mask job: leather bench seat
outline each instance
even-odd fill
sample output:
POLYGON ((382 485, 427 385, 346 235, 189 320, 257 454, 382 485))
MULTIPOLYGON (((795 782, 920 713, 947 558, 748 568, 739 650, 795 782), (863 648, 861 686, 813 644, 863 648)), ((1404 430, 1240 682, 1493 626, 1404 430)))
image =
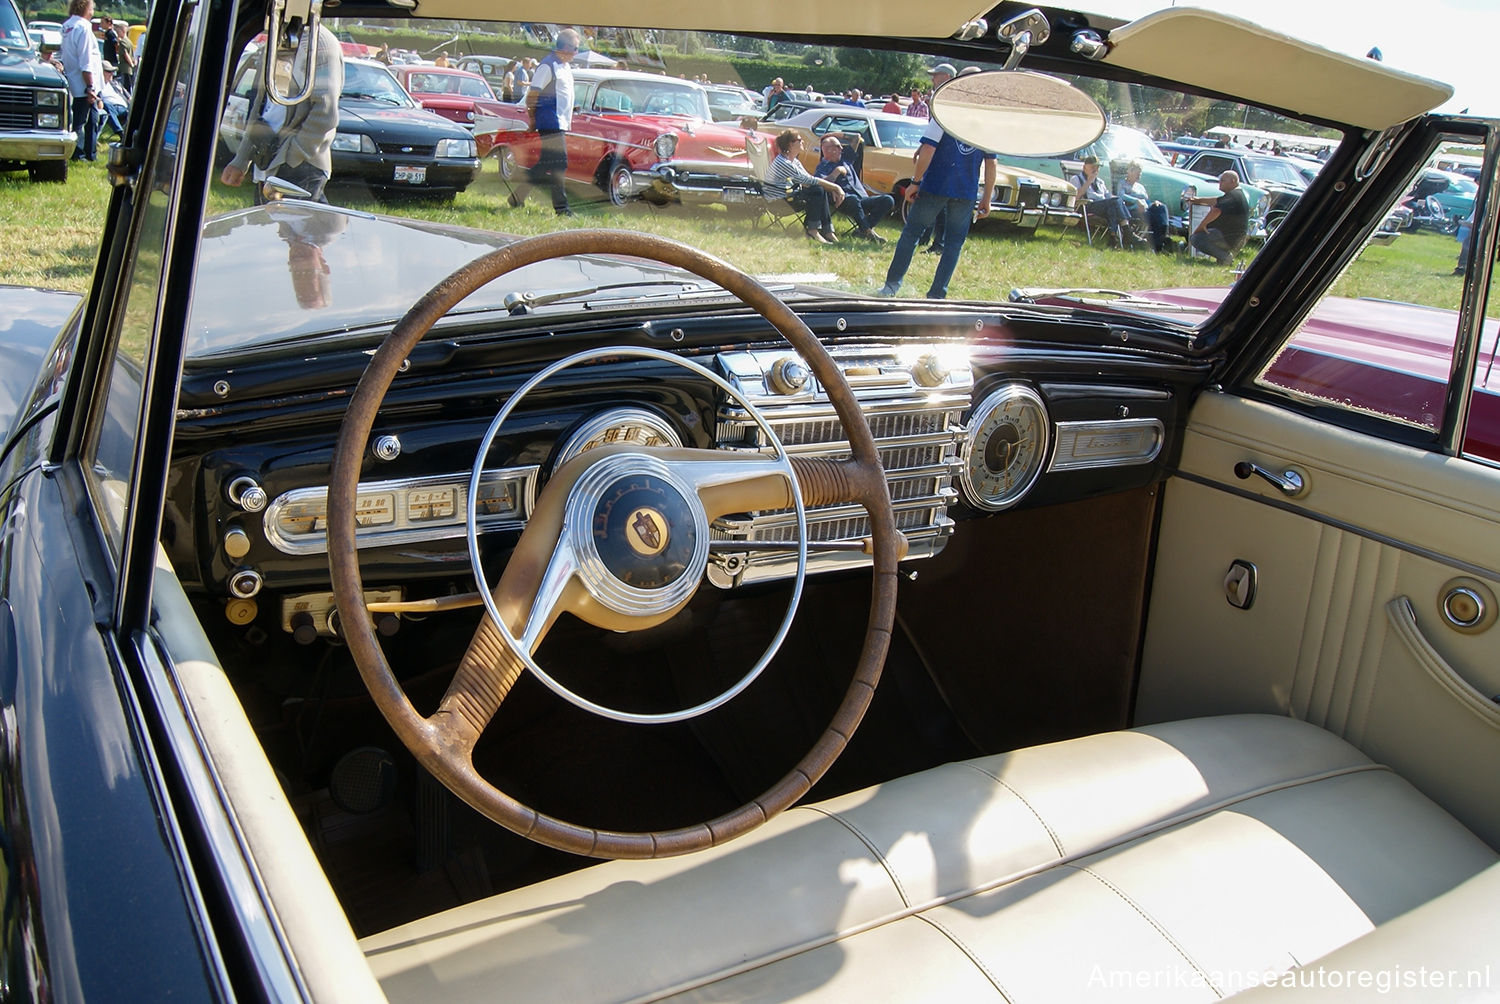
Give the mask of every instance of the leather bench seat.
POLYGON ((784 813, 747 837, 710 851, 667 860, 606 863, 438 914, 363 940, 365 954, 390 1000, 598 1001, 673 998, 693 1000, 1213 1000, 1319 958, 1471 879, 1497 861, 1495 852, 1396 775, 1322 729, 1284 717, 1234 716, 1180 722, 1088 737, 944 766, 784 813))

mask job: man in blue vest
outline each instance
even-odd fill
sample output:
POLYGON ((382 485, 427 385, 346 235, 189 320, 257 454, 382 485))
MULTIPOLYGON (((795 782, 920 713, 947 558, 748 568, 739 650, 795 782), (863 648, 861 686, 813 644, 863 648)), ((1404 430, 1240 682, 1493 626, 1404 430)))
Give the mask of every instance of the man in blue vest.
POLYGON ((912 180, 904 195, 912 202, 880 295, 894 297, 904 278, 921 234, 932 225, 940 213, 946 212, 946 230, 943 249, 927 298, 944 299, 972 221, 989 215, 996 175, 996 156, 961 142, 945 133, 934 120, 928 126, 920 142, 912 180), (983 185, 978 184, 982 170, 983 185))
POLYGON ((551 188, 553 209, 560 216, 571 216, 565 185, 565 173, 568 165, 566 134, 571 125, 574 88, 571 61, 578 51, 579 35, 574 29, 568 28, 557 32, 552 52, 540 62, 531 77, 524 103, 531 125, 539 134, 541 149, 537 163, 527 170, 527 180, 517 185, 508 202, 514 208, 523 204, 531 185, 547 185, 551 188))

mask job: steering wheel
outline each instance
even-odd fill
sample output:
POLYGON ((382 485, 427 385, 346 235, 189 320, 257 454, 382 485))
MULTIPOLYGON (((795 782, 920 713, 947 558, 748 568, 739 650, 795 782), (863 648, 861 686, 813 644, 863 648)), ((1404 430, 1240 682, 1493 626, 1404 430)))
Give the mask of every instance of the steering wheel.
MULTIPOLYGON (((368 691, 399 738, 425 768, 474 809, 517 834, 562 851, 603 858, 661 858, 714 846, 750 831, 795 803, 819 780, 846 746, 870 703, 886 656, 895 609, 897 564, 906 550, 895 524, 885 476, 870 429, 844 376, 811 331, 792 310, 747 274, 703 252, 653 236, 624 231, 572 230, 519 241, 475 260, 440 282, 414 304, 370 359, 341 425, 330 478, 328 516, 330 574, 345 637, 368 691), (494 612, 484 618, 436 712, 425 718, 411 705, 388 665, 366 610, 356 542, 356 500, 361 464, 381 401, 412 349, 453 306, 485 284, 524 266, 562 256, 604 253, 651 259, 684 269, 722 287, 764 317, 798 351, 823 387, 847 434, 852 456, 844 461, 792 459, 788 466, 752 456, 737 464, 720 450, 595 448, 567 462, 549 479, 487 604, 494 612), (785 776, 755 799, 715 819, 668 830, 625 832, 593 828, 542 814, 501 791, 478 774, 472 763, 472 750, 557 615, 564 610, 614 630, 641 630, 663 622, 687 604, 701 578, 707 549, 664 578, 671 595, 643 606, 611 601, 619 583, 606 566, 602 574, 576 574, 557 558, 568 534, 569 496, 591 483, 594 501, 610 496, 609 486, 639 480, 656 475, 667 488, 668 504, 629 506, 630 520, 601 519, 607 536, 639 555, 654 549, 653 533, 628 529, 638 508, 649 510, 661 539, 697 539, 704 515, 795 506, 798 487, 807 506, 857 501, 869 513, 873 570, 870 614, 857 666, 845 695, 817 742, 785 776), (796 472, 797 488, 787 481, 784 465, 796 472)), ((748 684, 748 678, 721 697, 726 700, 748 684)))

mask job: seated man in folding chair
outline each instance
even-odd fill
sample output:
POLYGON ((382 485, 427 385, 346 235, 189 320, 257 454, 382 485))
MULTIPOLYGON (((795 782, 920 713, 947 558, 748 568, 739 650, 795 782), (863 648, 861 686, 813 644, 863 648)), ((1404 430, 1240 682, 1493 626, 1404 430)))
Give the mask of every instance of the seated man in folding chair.
POLYGON ((814 172, 815 176, 834 182, 844 191, 845 197, 839 209, 855 222, 857 235, 881 245, 886 241, 873 229, 894 209, 894 198, 888 194, 870 194, 859 175, 853 157, 846 155, 842 134, 830 133, 822 137, 820 144, 821 159, 814 172))
POLYGON ((798 159, 804 144, 802 137, 793 130, 785 130, 776 136, 778 155, 771 163, 764 182, 770 196, 786 199, 804 213, 804 227, 807 238, 826 244, 838 243, 831 224, 831 206, 837 208, 845 199, 845 191, 832 181, 809 174, 798 159))
POLYGON ((1101 215, 1117 247, 1125 247, 1121 226, 1126 216, 1119 198, 1112 194, 1099 176, 1099 162, 1096 156, 1090 155, 1083 158, 1081 172, 1069 179, 1075 188, 1078 205, 1086 214, 1094 218, 1089 221, 1091 226, 1101 215))

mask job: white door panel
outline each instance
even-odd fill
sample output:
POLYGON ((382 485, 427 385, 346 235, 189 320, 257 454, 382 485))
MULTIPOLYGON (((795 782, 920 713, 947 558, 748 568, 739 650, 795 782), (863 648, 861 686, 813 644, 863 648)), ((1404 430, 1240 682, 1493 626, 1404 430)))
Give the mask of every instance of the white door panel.
POLYGON ((1336 428, 1276 407, 1215 393, 1196 403, 1177 476, 1166 486, 1136 713, 1139 723, 1236 711, 1280 712, 1322 724, 1397 769, 1493 844, 1500 844, 1500 708, 1489 699, 1500 692, 1500 627, 1465 633, 1446 623, 1439 601, 1455 577, 1470 577, 1492 593, 1500 590, 1500 472, 1472 462, 1438 456, 1336 428), (1308 480, 1306 492, 1291 498, 1258 477, 1240 481, 1232 469, 1246 459, 1274 469, 1298 468, 1308 480), (1238 609, 1226 599, 1224 577, 1236 559, 1256 568, 1256 596, 1248 609, 1238 609))

